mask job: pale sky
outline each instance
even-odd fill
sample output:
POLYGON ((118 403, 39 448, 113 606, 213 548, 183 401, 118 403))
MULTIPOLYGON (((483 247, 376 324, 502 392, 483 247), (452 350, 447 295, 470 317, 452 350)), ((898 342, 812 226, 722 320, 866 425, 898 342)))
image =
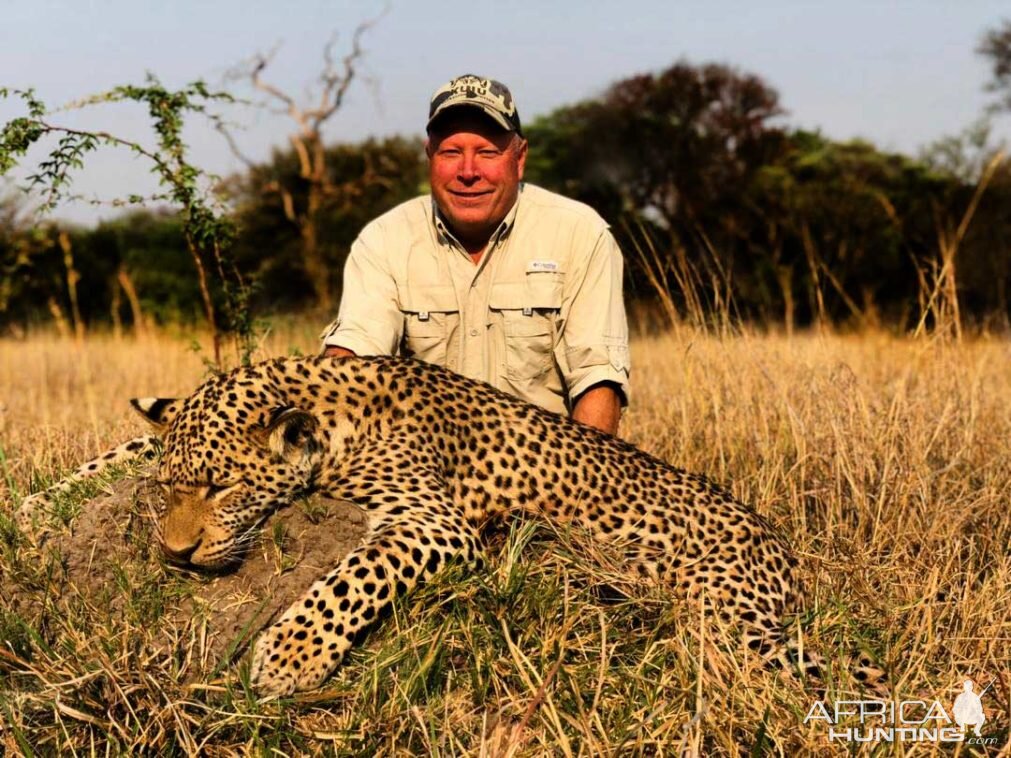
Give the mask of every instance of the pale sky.
MULTIPOLYGON (((927 142, 961 131, 980 115, 988 99, 982 88, 989 75, 984 61, 973 52, 984 30, 1011 16, 1011 3, 986 0, 837 1, 757 0, 750 2, 669 0, 556 2, 517 0, 457 2, 392 0, 388 12, 365 38, 364 79, 353 84, 345 106, 328 125, 327 140, 353 142, 369 135, 422 134, 430 92, 455 75, 469 72, 500 79, 511 87, 524 121, 602 91, 610 82, 638 73, 659 70, 682 58, 694 63, 719 61, 759 75, 778 90, 788 125, 821 130, 833 139, 868 138, 883 149, 914 153, 927 142)), ((323 45, 335 30, 346 44, 356 23, 379 14, 385 3, 368 0, 287 0, 173 0, 0 0, 0 86, 33 87, 50 108, 119 84, 141 83, 148 70, 174 88, 199 77, 216 86, 235 64, 280 45, 265 78, 301 96, 318 75, 323 45)), ((105 151, 88 159, 89 170, 74 185, 79 193, 109 197, 154 189, 146 167, 127 154, 105 151)), ((115 132, 129 138, 151 141, 146 113, 140 106, 53 115, 53 121, 115 132)), ((245 127, 238 135, 245 152, 258 159, 286 140, 289 120, 238 107, 228 114, 245 127)), ((197 123, 187 133, 197 165, 224 175, 241 167, 217 133, 197 123)), ((82 205, 62 209, 57 215, 86 222, 115 212, 82 205)), ((1011 117, 998 119, 996 137, 1011 139, 1011 117)), ((16 114, 10 104, 0 104, 0 121, 16 114)))

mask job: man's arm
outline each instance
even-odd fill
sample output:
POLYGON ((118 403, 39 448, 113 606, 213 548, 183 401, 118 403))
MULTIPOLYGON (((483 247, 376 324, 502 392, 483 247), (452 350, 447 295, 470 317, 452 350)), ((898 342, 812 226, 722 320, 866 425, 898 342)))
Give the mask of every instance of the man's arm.
POLYGON ((629 396, 628 330, 622 291, 623 278, 621 253, 611 234, 605 229, 588 245, 585 254, 573 256, 565 281, 562 314, 564 325, 555 353, 570 392, 572 418, 611 434, 617 433, 622 407, 627 404, 629 396))
POLYGON ((334 357, 338 358, 351 357, 355 357, 356 354, 350 350, 342 347, 329 345, 324 347, 322 355, 325 357, 334 357))
POLYGON ((375 230, 367 227, 353 244, 344 269, 343 289, 338 318, 322 334, 322 354, 326 356, 372 355, 389 355, 395 352, 402 336, 403 318, 398 306, 396 284, 388 268, 382 236, 375 230))
POLYGON ((610 382, 602 382, 588 389, 578 397, 572 411, 572 419, 597 429, 613 436, 617 433, 621 415, 621 395, 617 385, 610 382))

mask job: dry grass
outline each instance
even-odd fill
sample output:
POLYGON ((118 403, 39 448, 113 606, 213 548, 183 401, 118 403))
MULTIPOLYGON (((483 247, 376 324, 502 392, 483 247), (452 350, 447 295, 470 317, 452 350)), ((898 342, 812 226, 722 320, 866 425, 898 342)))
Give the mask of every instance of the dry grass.
MULTIPOLYGON (((129 574, 114 591, 129 599, 128 612, 111 619, 92 606, 61 616, 45 609, 26 618, 0 602, 0 742, 11 752, 156 752, 524 755, 845 754, 843 747, 827 743, 824 725, 801 723, 816 695, 794 681, 755 668, 726 644, 712 621, 672 602, 661 591, 641 590, 625 602, 602 602, 594 589, 604 578, 577 538, 530 525, 512 524, 490 539, 488 572, 473 576, 456 567, 403 602, 322 691, 279 703, 259 703, 248 689, 244 665, 198 686, 184 682, 170 661, 151 659, 137 642, 180 592, 180 578, 129 574)), ((804 642, 834 661, 862 648, 886 665, 898 697, 938 698, 948 709, 964 676, 993 685, 986 696, 988 748, 960 746, 961 753, 1007 750, 1011 660, 1011 517, 1011 378, 1007 343, 981 339, 959 345, 870 334, 854 336, 739 336, 722 339, 688 331, 634 341, 634 405, 623 424, 623 435, 679 466, 707 473, 782 527, 803 557, 808 592, 804 642)), ((83 348, 44 337, 0 345, 0 433, 5 475, 0 514, 8 513, 13 499, 111 443, 142 430, 126 411, 126 396, 187 392, 205 373, 187 338, 161 335, 145 343, 94 338, 83 348)), ((44 598, 48 585, 9 526, 0 522, 0 574, 6 586, 32 584, 44 598)), ((263 355, 315 350, 315 329, 290 324, 265 341, 263 355)), ((881 754, 930 754, 933 746, 880 746, 881 754)), ((841 673, 828 697, 852 683, 841 673)))

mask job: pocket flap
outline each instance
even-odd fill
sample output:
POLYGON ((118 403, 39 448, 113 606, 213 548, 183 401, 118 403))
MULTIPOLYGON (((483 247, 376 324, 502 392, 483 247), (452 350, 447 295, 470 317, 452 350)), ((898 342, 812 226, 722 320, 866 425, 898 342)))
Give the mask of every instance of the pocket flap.
POLYGON ((489 305, 492 309, 501 310, 547 309, 557 310, 561 307, 562 295, 562 283, 552 277, 551 280, 499 283, 492 285, 489 297, 489 305))
POLYGON ((408 313, 450 313, 460 311, 455 290, 452 286, 426 286, 408 288, 402 301, 402 311, 408 313))
POLYGON ((521 311, 508 311, 504 319, 504 328, 506 336, 514 338, 526 338, 543 337, 551 334, 551 327, 550 320, 543 316, 524 316, 521 311))

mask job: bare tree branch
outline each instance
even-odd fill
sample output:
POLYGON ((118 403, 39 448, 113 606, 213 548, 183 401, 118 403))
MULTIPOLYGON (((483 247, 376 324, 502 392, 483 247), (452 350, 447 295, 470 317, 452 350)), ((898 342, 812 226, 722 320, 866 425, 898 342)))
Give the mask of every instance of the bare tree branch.
POLYGON ((386 12, 385 8, 382 13, 374 19, 361 23, 353 33, 351 50, 342 60, 342 72, 338 73, 335 69, 332 53, 332 44, 336 37, 324 50, 324 58, 326 65, 322 78, 324 90, 320 107, 314 115, 317 120, 317 125, 321 125, 342 105, 346 93, 355 76, 358 63, 363 54, 361 43, 362 36, 378 22, 386 12), (332 101, 328 100, 332 92, 332 101))
POLYGON ((232 133, 226 126, 223 121, 219 120, 215 122, 215 128, 225 139, 233 156, 245 165, 247 169, 252 169, 256 164, 253 160, 246 155, 239 147, 232 133))
MULTIPOLYGON (((245 75, 253 88, 268 95, 268 102, 280 103, 297 128, 288 138, 298 161, 299 177, 308 183, 304 197, 299 193, 296 203, 296 191, 277 178, 263 182, 261 191, 279 195, 285 217, 298 229, 302 244, 302 262, 315 289, 319 306, 330 306, 329 275, 320 241, 319 225, 321 212, 336 198, 346 206, 369 185, 382 181, 369 161, 362 176, 339 184, 327 172, 325 148, 321 131, 327 121, 343 106, 347 92, 356 79, 364 53, 362 42, 365 33, 374 27, 388 11, 388 5, 379 15, 358 25, 352 34, 350 50, 338 61, 334 53, 339 36, 334 32, 323 48, 323 69, 318 78, 320 89, 315 105, 301 106, 293 96, 266 80, 265 74, 277 51, 277 46, 269 53, 256 55, 247 65, 245 75)), ((231 150, 248 168, 253 164, 241 152, 229 131, 221 127, 231 150)))
POLYGON ((273 85, 263 81, 261 78, 261 74, 271 62, 280 46, 276 46, 268 55, 259 55, 254 57, 252 69, 250 71, 249 76, 254 87, 283 102, 287 108, 287 112, 292 114, 298 110, 296 103, 291 97, 273 85))

